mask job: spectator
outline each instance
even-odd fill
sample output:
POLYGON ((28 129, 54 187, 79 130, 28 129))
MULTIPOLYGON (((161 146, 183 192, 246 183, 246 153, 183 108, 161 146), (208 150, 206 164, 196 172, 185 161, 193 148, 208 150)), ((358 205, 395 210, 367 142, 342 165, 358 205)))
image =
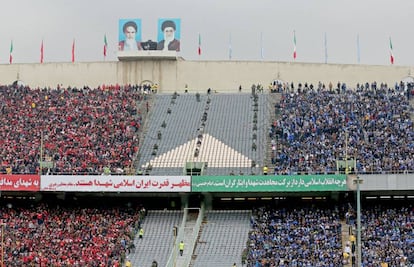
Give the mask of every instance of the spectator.
POLYGON ((263 175, 268 175, 268 167, 265 165, 263 168, 263 175))
POLYGON ((351 248, 349 243, 348 242, 345 246, 344 251, 344 258, 345 264, 349 264, 350 262, 350 258, 352 254, 351 248))
POLYGON ((142 239, 143 237, 144 231, 142 227, 139 229, 139 239, 142 239))
POLYGON ((182 240, 179 244, 179 250, 180 256, 183 256, 184 247, 184 243, 182 240))

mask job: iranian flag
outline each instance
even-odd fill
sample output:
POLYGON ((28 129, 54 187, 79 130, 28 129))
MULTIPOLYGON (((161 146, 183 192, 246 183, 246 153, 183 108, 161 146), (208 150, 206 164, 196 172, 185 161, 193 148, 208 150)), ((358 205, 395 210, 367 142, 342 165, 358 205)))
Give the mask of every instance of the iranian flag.
POLYGON ((73 40, 72 46, 72 50, 71 59, 72 63, 75 62, 75 40, 73 40))
POLYGON ((294 45, 293 55, 293 59, 296 60, 297 55, 296 48, 296 35, 294 30, 293 46, 294 45))
POLYGON ((11 41, 10 47, 9 60, 9 64, 12 64, 13 62, 13 41, 11 41))
POLYGON ((107 48, 108 46, 106 34, 104 36, 104 41, 103 54, 105 58, 107 55, 107 48))
POLYGON ((390 54, 390 63, 393 64, 394 64, 394 61, 393 48, 391 37, 389 38, 390 54))
POLYGON ((199 32, 198 41, 198 55, 201 55, 201 36, 199 32))
POLYGON ((42 39, 40 50, 40 63, 43 63, 44 59, 44 48, 43 41, 42 39))

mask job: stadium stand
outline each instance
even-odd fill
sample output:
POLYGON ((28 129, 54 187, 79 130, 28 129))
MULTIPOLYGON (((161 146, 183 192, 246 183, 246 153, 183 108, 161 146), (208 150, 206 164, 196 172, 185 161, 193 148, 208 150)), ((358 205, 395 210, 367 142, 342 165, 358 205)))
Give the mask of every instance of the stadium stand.
MULTIPOLYGON (((354 164, 351 173, 369 174, 400 173, 414 173, 414 143, 412 98, 398 84, 392 88, 384 84, 361 84, 352 89, 340 83, 336 86, 291 85, 283 83, 271 93, 261 93, 153 94, 150 89, 137 86, 107 86, 99 88, 61 88, 47 89, 7 86, 0 87, 1 128, 0 133, 1 173, 30 173, 82 175, 105 174, 141 174, 156 176, 200 175, 215 176, 262 174, 262 167, 269 166, 269 174, 295 175, 300 174, 350 173, 338 167, 338 161, 345 158, 354 164), (40 170, 39 161, 54 163, 40 170)), ((171 230, 178 225, 184 225, 183 204, 175 210, 150 210, 144 220, 142 208, 104 207, 98 201, 93 207, 57 206, 54 201, 7 205, 3 197, 0 210, 4 237, 4 266, 122 266, 127 258, 136 266, 150 266, 155 260, 159 266, 168 266, 177 246, 171 230), (141 226, 144 231, 143 239, 136 236, 141 226)), ((350 197, 354 192, 329 192, 324 204, 338 204, 339 207, 308 205, 304 202, 286 203, 282 207, 272 200, 260 208, 245 201, 250 195, 234 191, 209 197, 225 196, 230 199, 242 198, 236 205, 233 201, 227 208, 216 203, 207 211, 194 248, 187 239, 185 257, 179 260, 180 264, 191 258, 191 266, 241 266, 256 267, 279 266, 351 266, 342 253, 348 241, 343 227, 347 213, 339 199, 350 197), (253 213, 240 209, 253 206, 253 213)), ((363 202, 363 266, 414 266, 413 204, 400 202, 391 207, 363 202)), ((271 199, 279 194, 290 200, 306 193, 267 192, 261 193, 253 192, 252 202, 265 195, 271 199)), ((139 193, 151 202, 157 202, 159 193, 139 193)), ((167 192, 164 198, 175 197, 184 201, 186 193, 167 192)), ((201 203, 203 194, 190 193, 188 202, 194 205, 196 195, 201 203)), ((352 219, 350 235, 355 236, 355 223, 352 219)), ((116 191, 109 199, 123 198, 116 191)), ((9 198, 27 194, 19 192, 9 198)))
POLYGON ((382 266, 386 264, 389 266, 414 266, 414 235, 413 231, 414 217, 414 211, 412 205, 404 205, 393 203, 377 203, 372 205, 366 205, 362 213, 363 226, 364 230, 362 234, 363 247, 362 262, 364 266, 382 266))
POLYGON ((211 94, 199 95, 186 93, 182 94, 164 95, 160 94, 155 96, 154 107, 151 112, 145 139, 140 150, 138 167, 146 171, 150 165, 150 175, 164 175, 168 174, 181 175, 185 174, 186 163, 201 163, 204 170, 203 175, 210 175, 237 173, 251 174, 257 164, 263 164, 266 146, 265 131, 269 116, 268 100, 266 94, 211 94))
POLYGON ((332 90, 312 89, 308 87, 300 88, 294 92, 285 92, 280 103, 275 106, 275 119, 271 127, 272 164, 275 174, 314 174, 333 173, 341 171, 338 167, 338 161, 348 159, 358 159, 352 169, 357 168, 359 173, 392 173, 412 172, 414 168, 414 136, 412 116, 414 110, 410 105, 405 92, 397 88, 388 88, 383 83, 379 89, 374 85, 359 86, 355 89, 350 89, 338 83, 338 87, 332 90))
MULTIPOLYGON (((111 199, 96 199, 86 205, 77 203, 69 204, 45 202, 37 203, 28 201, 4 205, 0 209, 4 247, 3 259, 6 266, 123 266, 127 259, 135 266, 150 266, 155 261, 161 266, 165 266, 169 255, 174 252, 174 236, 170 230, 181 224, 183 219, 183 210, 156 210, 146 211, 140 204, 134 207, 110 205, 111 199), (145 229, 142 239, 137 236, 141 227, 145 229)), ((350 246, 356 239, 343 239, 343 223, 349 224, 352 230, 351 235, 355 235, 355 219, 347 208, 353 209, 348 203, 283 201, 250 210, 211 210, 206 212, 193 252, 191 247, 186 248, 192 255, 192 261, 189 266, 232 266, 234 261, 239 266, 255 267, 278 266, 350 266, 354 248, 346 261, 343 246, 350 246)), ((414 266, 413 202, 389 201, 367 201, 363 203, 362 222, 362 263, 367 267, 384 266, 414 266)))
MULTIPOLYGON (((303 203, 294 207, 288 204, 283 207, 278 205, 253 209, 252 225, 247 248, 247 266, 355 266, 355 238, 356 234, 355 217, 349 216, 344 204, 331 209, 325 205, 316 205, 310 206, 303 203), (341 220, 343 225, 351 225, 351 235, 340 235, 341 229, 341 220), (349 249, 344 249, 347 245, 349 249)), ((414 212, 412 204, 404 205, 398 201, 383 201, 371 202, 367 201, 363 204, 364 208, 362 215, 362 264, 369 267, 380 266, 413 266, 414 235, 412 229, 414 212)), ((356 212, 351 206, 351 214, 356 212)))
POLYGON ((197 175, 260 174, 263 166, 271 166, 270 173, 281 174, 305 174, 334 173, 343 169, 337 165, 346 158, 357 159, 353 169, 357 168, 359 173, 410 172, 414 169, 414 139, 412 115, 413 111, 406 93, 400 87, 390 88, 382 83, 377 89, 376 84, 358 85, 354 90, 339 82, 337 88, 321 86, 285 86, 277 89, 285 93, 246 93, 224 94, 216 93, 198 94, 157 94, 153 96, 150 89, 137 86, 109 86, 93 89, 87 87, 79 88, 30 89, 26 87, 2 86, 0 90, 2 119, 1 140, 1 173, 40 173, 40 163, 44 174, 127 174, 138 173, 156 175, 197 175), (266 127, 270 128, 268 138, 266 127), (273 103, 276 107, 268 108, 273 103))
POLYGON ((135 239, 135 253, 129 254, 129 258, 133 264, 133 266, 150 266, 155 259, 160 266, 166 266, 166 263, 174 245, 174 237, 172 233, 173 228, 181 224, 183 217, 183 211, 175 210, 171 211, 155 210, 149 210, 141 226, 144 230, 144 235, 142 239, 138 238, 135 239))
POLYGON ((250 227, 249 221, 251 217, 251 211, 247 210, 234 210, 230 211, 226 210, 215 210, 206 212, 205 220, 201 228, 201 232, 195 248, 193 258, 194 258, 192 266, 196 267, 213 266, 222 267, 231 266, 235 262, 239 263, 242 257, 242 252, 245 247, 246 241, 250 227))
POLYGON ((141 86, 110 86, 92 89, 87 87, 79 88, 37 88, 4 86, 0 88, 1 117, 0 144, 1 172, 6 173, 8 167, 10 173, 40 173, 40 161, 44 164, 42 172, 50 174, 102 174, 107 167, 109 173, 120 174, 125 174, 132 165, 135 156, 139 148, 139 138, 138 134, 145 112, 141 111, 150 91, 140 87, 141 86))
POLYGON ((75 205, 64 206, 48 205, 52 203, 43 202, 39 204, 30 203, 16 204, 9 204, 0 208, 2 223, 2 255, 4 266, 16 267, 25 266, 120 266, 124 263, 131 244, 134 240, 136 228, 145 215, 142 211, 142 207, 126 207, 106 206, 95 203, 95 207, 79 207, 75 205))
POLYGON ((316 207, 298 207, 294 208, 260 208, 254 211, 252 221, 252 229, 249 234, 247 258, 247 267, 262 266, 342 266, 343 262, 342 251, 341 228, 339 211, 337 211, 327 208, 320 209, 316 207))

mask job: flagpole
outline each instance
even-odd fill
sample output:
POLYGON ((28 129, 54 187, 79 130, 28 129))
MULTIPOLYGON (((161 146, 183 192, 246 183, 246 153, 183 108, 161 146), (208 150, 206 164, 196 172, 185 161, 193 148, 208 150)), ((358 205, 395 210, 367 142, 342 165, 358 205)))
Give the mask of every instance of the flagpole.
POLYGON ((73 64, 75 61, 75 39, 73 39, 72 47, 72 51, 71 60, 73 64))
POLYGON ((394 63, 395 57, 394 59, 393 50, 393 46, 392 42, 391 37, 389 37, 389 41, 390 53, 390 62, 392 66, 394 63))
POLYGON ((104 41, 103 56, 103 61, 106 61, 107 52, 108 46, 106 34, 105 32, 104 37, 104 41))
POLYGON ((327 64, 328 59, 328 55, 327 40, 327 35, 325 31, 324 37, 325 51, 325 64, 327 64))
POLYGON ((231 42, 232 44, 231 34, 230 32, 229 37, 229 60, 233 59, 232 58, 232 45, 231 42))
POLYGON ((44 46, 43 39, 42 37, 40 52, 41 53, 40 58, 40 63, 43 64, 44 60, 44 46))
POLYGON ((13 41, 12 39, 10 45, 9 60, 9 64, 12 64, 13 62, 13 41))
POLYGON ((261 32, 260 40, 261 44, 261 59, 263 62, 264 58, 264 54, 263 41, 263 32, 261 32))
POLYGON ((360 45, 359 38, 359 34, 357 34, 357 61, 359 65, 360 63, 360 45))
POLYGON ((293 34, 294 32, 293 41, 294 49, 293 54, 293 58, 295 62, 297 56, 296 47, 296 34, 294 29, 293 34))
POLYGON ((198 48, 197 53, 198 51, 199 61, 201 57, 201 35, 202 34, 198 33, 198 48))

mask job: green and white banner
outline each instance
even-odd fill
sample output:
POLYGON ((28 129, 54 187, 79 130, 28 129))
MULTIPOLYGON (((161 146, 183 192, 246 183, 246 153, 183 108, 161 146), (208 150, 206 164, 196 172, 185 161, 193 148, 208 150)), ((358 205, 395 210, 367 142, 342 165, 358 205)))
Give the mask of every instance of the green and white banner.
POLYGON ((265 176, 193 176, 191 185, 192 189, 191 192, 274 192, 300 192, 323 191, 343 191, 347 190, 346 175, 295 175, 271 176, 267 175, 265 176))

